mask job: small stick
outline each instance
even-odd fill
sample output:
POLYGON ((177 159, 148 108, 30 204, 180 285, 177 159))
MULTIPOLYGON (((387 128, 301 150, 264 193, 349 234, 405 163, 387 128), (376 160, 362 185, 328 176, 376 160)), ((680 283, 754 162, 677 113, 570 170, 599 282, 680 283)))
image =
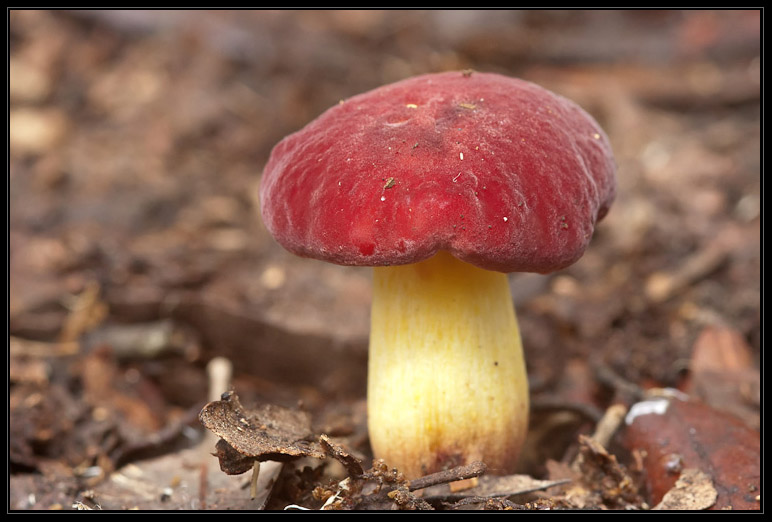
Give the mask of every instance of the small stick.
POLYGON ((617 430, 622 423, 627 413, 628 409, 625 405, 619 404, 612 404, 606 411, 602 418, 598 423, 592 436, 593 439, 604 447, 607 448, 617 430))
POLYGON ((257 496, 257 485, 259 474, 260 466, 260 462, 256 460, 253 464, 253 468, 250 487, 250 497, 253 501, 257 496))
POLYGON ((410 481, 409 490, 413 491, 437 485, 482 476, 488 468, 483 462, 477 461, 470 464, 457 467, 441 471, 410 481))
MULTIPOLYGON (((212 402, 220 400, 223 393, 229 391, 233 370, 232 362, 224 357, 214 357, 207 365, 206 369, 208 380, 209 389, 208 393, 209 401, 212 402)), ((208 449, 215 445, 219 437, 207 429, 201 446, 208 449)))
POLYGON ((207 365, 207 373, 209 380, 209 402, 220 400, 221 395, 229 390, 233 370, 232 363, 227 359, 223 357, 214 357, 207 365))
MULTIPOLYGON (((598 445, 605 450, 627 414, 628 409, 625 405, 619 404, 612 404, 606 411, 603 417, 598 423, 593 434, 588 440, 598 445)), ((579 471, 584 461, 585 455, 580 452, 574 459, 571 465, 573 469, 579 471)))

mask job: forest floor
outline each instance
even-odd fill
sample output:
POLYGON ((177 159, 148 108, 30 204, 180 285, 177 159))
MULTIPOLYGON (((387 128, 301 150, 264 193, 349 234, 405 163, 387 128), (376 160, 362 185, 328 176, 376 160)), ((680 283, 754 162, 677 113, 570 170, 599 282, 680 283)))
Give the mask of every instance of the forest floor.
POLYGON ((11 11, 9 15, 9 510, 92 509, 345 509, 760 509, 761 275, 760 14, 756 11, 11 11), (610 137, 618 164, 618 196, 582 260, 553 275, 515 274, 509 276, 526 352, 532 403, 528 440, 516 475, 498 477, 473 466, 407 482, 372 458, 364 420, 371 271, 294 257, 276 244, 259 221, 257 193, 261 172, 273 145, 343 98, 416 74, 461 69, 497 72, 530 80, 575 100, 597 119, 610 137), (218 436, 203 427, 198 415, 209 402, 229 419, 266 419, 281 432, 301 433, 307 443, 299 456, 284 445, 252 475, 259 454, 246 454, 244 474, 226 475, 212 455, 218 436))

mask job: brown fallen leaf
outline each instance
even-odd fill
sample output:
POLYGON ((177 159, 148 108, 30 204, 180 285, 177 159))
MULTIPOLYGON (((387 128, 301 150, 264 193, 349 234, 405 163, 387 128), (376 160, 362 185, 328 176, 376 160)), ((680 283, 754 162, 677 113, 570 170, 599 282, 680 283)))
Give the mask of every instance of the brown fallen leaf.
POLYGON ((310 416, 304 412, 286 409, 275 405, 264 405, 254 410, 245 410, 234 392, 224 393, 222 400, 208 403, 199 414, 199 419, 205 427, 220 437, 216 447, 215 455, 219 458, 222 471, 228 474, 239 474, 252 470, 255 462, 270 461, 284 462, 301 457, 325 458, 325 453, 317 442, 312 440, 311 421, 310 416))
POLYGON ((79 361, 79 374, 82 381, 84 401, 93 407, 97 415, 104 419, 110 418, 123 432, 140 437, 155 433, 163 427, 164 420, 161 412, 155 411, 139 393, 140 386, 127 380, 109 346, 99 346, 79 361))
POLYGON ((657 505, 676 483, 683 469, 699 469, 710 475, 717 492, 717 499, 711 509, 730 509, 753 510, 760 508, 757 496, 760 490, 760 437, 758 432, 748 427, 737 418, 702 403, 675 397, 661 397, 634 404, 626 420, 626 427, 622 435, 623 444, 632 452, 641 452, 651 503, 657 505))
POLYGON ((716 409, 731 413, 740 418, 752 428, 756 429, 760 426, 759 412, 761 383, 759 370, 755 367, 750 346, 739 331, 729 326, 709 325, 702 330, 694 343, 689 367, 690 373, 682 388, 687 393, 695 396, 716 409))

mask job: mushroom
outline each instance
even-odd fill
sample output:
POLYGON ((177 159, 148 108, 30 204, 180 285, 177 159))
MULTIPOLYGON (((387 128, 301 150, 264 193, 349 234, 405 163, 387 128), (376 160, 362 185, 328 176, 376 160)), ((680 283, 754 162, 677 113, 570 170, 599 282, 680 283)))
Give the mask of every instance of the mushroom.
POLYGON ((506 273, 521 271, 547 273, 563 268, 580 258, 593 234, 595 223, 605 215, 615 195, 615 165, 607 136, 589 115, 572 102, 532 83, 496 74, 463 71, 429 74, 411 78, 346 99, 276 145, 265 167, 259 192, 264 225, 281 245, 298 255, 344 265, 374 266, 368 377, 368 427, 373 454, 412 478, 453 466, 483 460, 491 473, 512 473, 528 428, 528 385, 519 331, 506 273))

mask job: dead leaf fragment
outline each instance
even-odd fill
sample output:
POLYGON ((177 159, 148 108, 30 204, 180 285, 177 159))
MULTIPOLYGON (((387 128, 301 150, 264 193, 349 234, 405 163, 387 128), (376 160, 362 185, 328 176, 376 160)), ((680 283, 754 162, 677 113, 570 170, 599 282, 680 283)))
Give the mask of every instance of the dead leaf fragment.
POLYGON ((638 486, 628 470, 617 459, 615 455, 611 454, 593 438, 579 435, 580 455, 578 459, 578 465, 581 471, 583 485, 589 493, 589 499, 595 498, 598 500, 591 500, 590 504, 599 503, 612 509, 636 509, 642 507, 644 503, 638 492, 638 486))
POLYGON ((661 502, 652 509, 655 510, 703 510, 708 509, 715 504, 718 495, 711 478, 708 474, 696 469, 684 469, 676 483, 672 489, 666 493, 661 502))
POLYGON ((255 461, 273 461, 284 462, 301 457, 325 458, 325 454, 317 442, 310 440, 312 435, 310 417, 307 413, 268 404, 253 410, 245 410, 234 392, 225 393, 222 400, 211 402, 204 407, 199 415, 199 419, 204 426, 222 439, 216 445, 216 455, 220 460, 221 470, 228 474, 240 474, 252 469, 255 461))
POLYGON ((690 374, 684 386, 685 391, 698 397, 704 402, 717 409, 734 414, 739 417, 752 428, 758 428, 760 424, 759 412, 761 383, 759 369, 754 365, 751 348, 739 331, 729 326, 710 325, 705 327, 695 341, 689 366, 690 374))
POLYGON ((325 435, 320 435, 320 442, 322 447, 327 454, 341 463, 352 478, 353 477, 358 477, 362 475, 364 471, 360 460, 354 456, 345 448, 339 444, 331 440, 329 436, 325 435))

